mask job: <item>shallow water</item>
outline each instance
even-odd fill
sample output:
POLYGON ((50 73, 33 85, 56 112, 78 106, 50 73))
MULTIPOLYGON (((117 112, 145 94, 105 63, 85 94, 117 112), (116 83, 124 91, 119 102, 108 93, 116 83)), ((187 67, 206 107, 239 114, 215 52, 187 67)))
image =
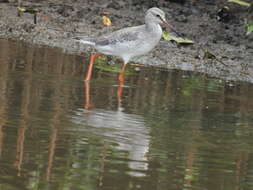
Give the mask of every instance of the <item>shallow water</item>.
POLYGON ((93 79, 90 83, 83 83, 84 63, 88 62, 87 58, 65 54, 56 49, 38 48, 20 43, 1 40, 0 47, 0 189, 9 190, 29 190, 40 189, 61 190, 102 189, 143 189, 147 190, 162 189, 236 190, 240 189, 247 190, 253 189, 253 148, 253 114, 253 85, 248 83, 234 83, 212 78, 196 73, 173 70, 166 71, 150 67, 139 67, 126 76, 124 89, 117 85, 117 73, 99 69, 95 69, 93 79))

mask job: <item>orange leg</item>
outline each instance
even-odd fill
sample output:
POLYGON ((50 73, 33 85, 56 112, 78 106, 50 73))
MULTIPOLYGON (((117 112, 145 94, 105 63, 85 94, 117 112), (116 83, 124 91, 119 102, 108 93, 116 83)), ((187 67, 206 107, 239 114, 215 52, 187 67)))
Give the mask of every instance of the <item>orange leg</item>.
POLYGON ((125 63, 122 67, 121 71, 118 77, 119 85, 120 86, 124 86, 124 81, 125 83, 124 76, 126 65, 125 63))
POLYGON ((83 85, 85 99, 84 102, 85 103, 84 106, 85 109, 91 109, 93 107, 91 103, 90 96, 90 83, 88 81, 84 81, 84 87, 83 85))
POLYGON ((87 73, 85 79, 85 81, 87 81, 91 80, 91 78, 93 67, 94 62, 96 58, 102 55, 103 54, 98 53, 94 53, 96 54, 92 54, 90 57, 90 60, 87 73))
POLYGON ((124 86, 120 85, 117 90, 117 96, 118 104, 118 108, 121 107, 122 107, 122 101, 123 87, 124 86))

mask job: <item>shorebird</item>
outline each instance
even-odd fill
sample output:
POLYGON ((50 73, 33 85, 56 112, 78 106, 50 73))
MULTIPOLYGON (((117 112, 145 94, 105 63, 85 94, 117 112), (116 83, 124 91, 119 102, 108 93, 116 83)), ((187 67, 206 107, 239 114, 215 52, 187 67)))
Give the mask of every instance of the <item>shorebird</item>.
POLYGON ((173 30, 172 26, 168 24, 165 17, 165 13, 159 8, 154 7, 147 10, 145 17, 145 24, 137 26, 124 28, 102 36, 96 38, 88 37, 75 37, 79 42, 93 46, 99 53, 92 54, 90 58, 90 62, 86 76, 85 81, 89 81, 91 78, 92 70, 95 58, 96 58, 102 54, 116 56, 121 58, 124 63, 119 76, 119 81, 123 82, 124 78, 124 71, 127 64, 132 58, 140 56, 146 54, 152 50, 159 42, 162 36, 162 29, 160 25, 168 26, 172 30, 173 30))

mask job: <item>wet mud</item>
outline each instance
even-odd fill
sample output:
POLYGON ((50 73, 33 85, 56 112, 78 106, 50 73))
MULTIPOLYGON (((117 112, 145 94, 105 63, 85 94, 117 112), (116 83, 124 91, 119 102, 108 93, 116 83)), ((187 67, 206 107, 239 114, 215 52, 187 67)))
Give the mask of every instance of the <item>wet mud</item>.
POLYGON ((144 64, 172 69, 190 70, 207 74, 216 77, 228 80, 237 80, 253 82, 253 34, 246 35, 245 27, 245 23, 253 20, 253 7, 248 8, 235 4, 229 3, 225 0, 209 0, 205 1, 185 0, 162 0, 156 1, 132 0, 126 1, 110 0, 38 0, 22 1, 22 6, 32 8, 38 10, 36 17, 36 25, 33 14, 23 13, 18 17, 17 10, 18 3, 13 0, 0 0, 0 38, 20 40, 33 44, 42 45, 61 48, 65 52, 76 54, 81 54, 87 56, 95 50, 88 46, 80 44, 72 40, 74 35, 97 36, 124 27, 142 24, 145 11, 149 8, 155 6, 163 9, 166 13, 168 21, 185 37, 194 41, 194 45, 179 45, 175 43, 162 40, 158 46, 151 53, 132 61, 144 64), (106 13, 114 25, 107 27, 102 24, 102 15, 106 13))

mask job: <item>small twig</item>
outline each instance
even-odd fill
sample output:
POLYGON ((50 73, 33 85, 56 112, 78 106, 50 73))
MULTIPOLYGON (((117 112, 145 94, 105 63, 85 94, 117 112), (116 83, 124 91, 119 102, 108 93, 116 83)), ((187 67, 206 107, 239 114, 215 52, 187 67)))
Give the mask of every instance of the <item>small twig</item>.
POLYGON ((208 53, 211 55, 209 55, 211 59, 213 59, 225 66, 229 66, 226 64, 218 58, 217 57, 217 56, 213 54, 209 51, 206 49, 205 49, 200 45, 199 47, 204 53, 205 54, 203 58, 203 59, 207 58, 205 57, 207 52, 208 53))

